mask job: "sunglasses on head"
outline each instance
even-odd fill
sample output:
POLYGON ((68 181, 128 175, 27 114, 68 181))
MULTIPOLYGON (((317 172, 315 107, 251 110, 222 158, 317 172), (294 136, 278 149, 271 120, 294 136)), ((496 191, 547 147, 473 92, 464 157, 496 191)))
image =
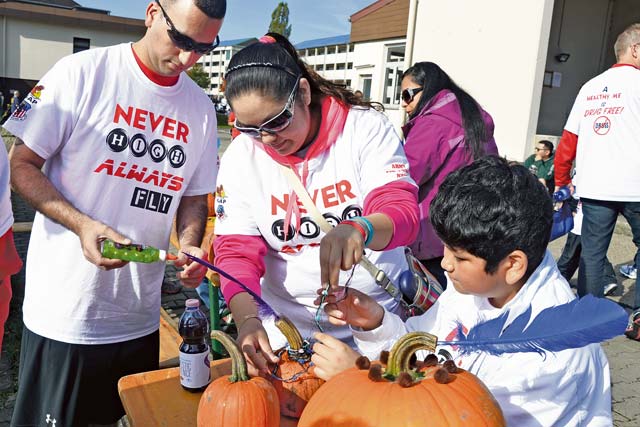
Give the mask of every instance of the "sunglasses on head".
POLYGON ((290 125, 294 115, 294 110, 295 100, 300 79, 300 76, 298 76, 293 88, 282 111, 272 118, 266 121, 258 127, 244 126, 236 119, 234 126, 237 130, 255 139, 260 139, 264 133, 274 135, 285 130, 290 125))
POLYGON ((188 36, 178 31, 162 6, 159 1, 155 0, 160 8, 164 18, 169 28, 167 32, 171 40, 175 46, 184 51, 190 51, 202 55, 209 53, 219 46, 220 40, 217 34, 213 43, 203 43, 197 42, 188 36))
POLYGON ((424 89, 420 87, 417 88, 408 88, 402 91, 401 96, 403 101, 407 104, 411 103, 416 95, 424 89))

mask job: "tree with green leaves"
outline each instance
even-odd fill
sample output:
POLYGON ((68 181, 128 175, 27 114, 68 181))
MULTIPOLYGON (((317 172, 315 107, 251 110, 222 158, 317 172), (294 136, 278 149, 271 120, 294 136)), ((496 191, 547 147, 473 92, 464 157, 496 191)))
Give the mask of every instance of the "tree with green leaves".
POLYGON ((203 68, 201 64, 197 63, 186 72, 192 80, 199 86, 204 89, 208 89, 210 85, 210 79, 208 74, 203 68))
POLYGON ((272 19, 269 28, 268 32, 274 32, 282 35, 289 38, 293 27, 289 23, 289 10, 287 2, 279 2, 277 6, 274 10, 272 14, 272 19))

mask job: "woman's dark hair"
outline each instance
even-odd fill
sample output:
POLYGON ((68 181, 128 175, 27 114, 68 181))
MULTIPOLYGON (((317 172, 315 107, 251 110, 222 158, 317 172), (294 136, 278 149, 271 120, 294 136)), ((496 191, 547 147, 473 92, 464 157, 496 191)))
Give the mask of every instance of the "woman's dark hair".
POLYGON ((465 142, 473 154, 473 158, 477 159, 484 155, 484 144, 490 137, 481 113, 481 109, 475 99, 455 83, 437 64, 430 62, 418 62, 404 72, 402 78, 409 77, 423 89, 418 104, 408 118, 412 119, 421 113, 425 107, 437 93, 444 89, 451 91, 456 97, 460 107, 465 137, 465 142))
POLYGON ((485 271, 490 274, 495 272, 500 262, 509 254, 515 250, 521 250, 526 254, 528 261, 527 277, 536 269, 543 259, 550 238, 553 216, 552 202, 544 185, 522 165, 511 165, 504 159, 494 156, 485 156, 462 168, 449 174, 440 186, 437 194, 430 206, 430 220, 436 232, 446 246, 458 249, 462 249, 486 261, 485 271))
POLYGON ((325 79, 319 75, 302 61, 293 45, 282 35, 275 33, 268 33, 257 42, 250 45, 241 50, 232 57, 225 76, 226 82, 226 89, 225 94, 230 103, 239 96, 251 93, 255 93, 281 101, 285 101, 292 89, 298 76, 303 77, 308 81, 311 88, 312 105, 319 106, 321 98, 325 96, 333 96, 346 105, 377 108, 377 105, 364 101, 352 92, 325 79))

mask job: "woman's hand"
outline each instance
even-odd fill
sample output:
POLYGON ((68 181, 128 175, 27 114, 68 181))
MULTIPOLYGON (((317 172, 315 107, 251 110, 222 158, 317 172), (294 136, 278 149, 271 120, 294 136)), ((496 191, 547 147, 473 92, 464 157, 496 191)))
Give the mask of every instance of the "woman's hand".
POLYGON ((273 352, 269 342, 267 334, 260 320, 256 317, 249 317, 242 322, 239 326, 237 342, 241 349, 247 362, 249 375, 254 376, 267 376, 270 372, 269 363, 276 364, 279 359, 273 352))
POLYGON ((321 379, 327 380, 339 373, 354 366, 356 360, 360 355, 349 346, 341 341, 329 335, 322 333, 317 333, 313 335, 317 341, 313 346, 314 353, 311 360, 314 364, 314 374, 321 379))
POLYGON ((322 287, 326 287, 326 284, 330 284, 333 291, 337 290, 339 283, 339 278, 340 270, 347 270, 351 269, 353 265, 359 263, 362 257, 364 249, 364 240, 362 235, 354 226, 343 224, 335 227, 321 240, 320 247, 320 261, 321 283, 322 287))

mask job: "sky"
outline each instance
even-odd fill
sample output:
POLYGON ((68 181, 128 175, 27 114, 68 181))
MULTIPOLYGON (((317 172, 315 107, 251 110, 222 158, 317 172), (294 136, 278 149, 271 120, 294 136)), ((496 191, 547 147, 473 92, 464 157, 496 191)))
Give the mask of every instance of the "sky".
MULTIPOLYGON (((350 30, 349 16, 367 6, 376 0, 291 0, 287 2, 289 7, 289 23, 293 25, 290 39, 294 44, 313 39, 348 34, 350 30)), ((260 36, 267 32, 272 13, 279 1, 275 0, 227 0, 227 14, 220 35, 222 40, 229 40, 260 36)), ((111 15, 143 19, 149 0, 74 0, 83 6, 111 11, 111 15)))

